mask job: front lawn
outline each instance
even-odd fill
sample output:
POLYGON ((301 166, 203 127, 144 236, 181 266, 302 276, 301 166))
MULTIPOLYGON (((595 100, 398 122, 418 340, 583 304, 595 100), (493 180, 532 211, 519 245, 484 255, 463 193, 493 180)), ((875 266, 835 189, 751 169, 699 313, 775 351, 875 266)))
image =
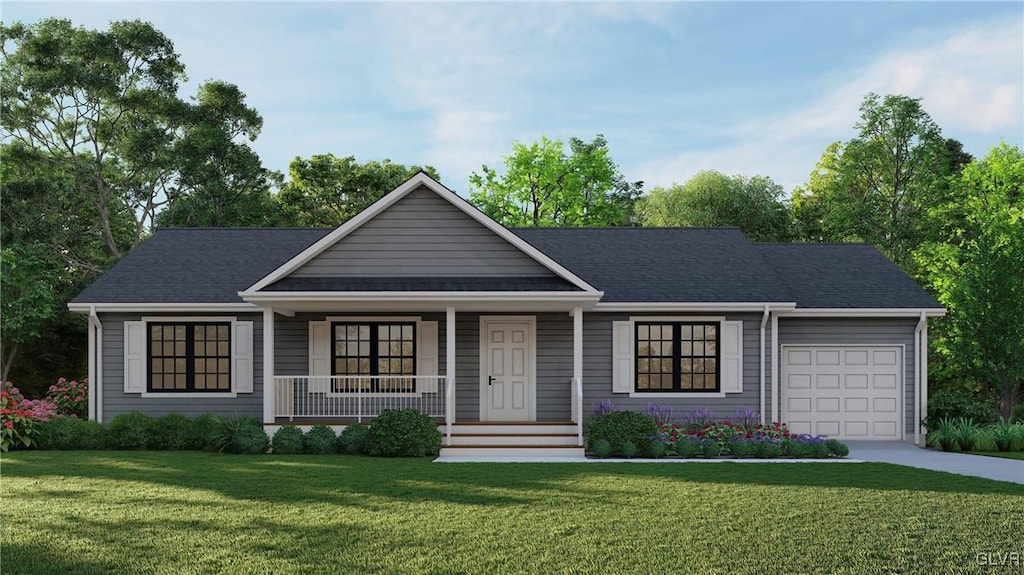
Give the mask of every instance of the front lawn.
POLYGON ((4 574, 123 573, 608 573, 983 572, 978 553, 1024 551, 1019 535, 1024 529, 1024 490, 1022 486, 884 464, 434 464, 424 460, 393 460, 338 456, 243 456, 188 452, 15 452, 2 456, 2 570, 4 574))
POLYGON ((1011 459, 1024 460, 1024 451, 998 452, 983 452, 973 451, 967 453, 974 455, 1007 458, 1011 459))

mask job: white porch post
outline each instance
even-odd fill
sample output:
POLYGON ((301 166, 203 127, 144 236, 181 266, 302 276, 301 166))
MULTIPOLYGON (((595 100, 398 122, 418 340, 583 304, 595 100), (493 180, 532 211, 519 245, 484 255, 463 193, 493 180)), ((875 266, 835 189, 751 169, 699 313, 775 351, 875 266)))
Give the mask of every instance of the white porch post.
POLYGON ((263 423, 271 423, 275 422, 275 389, 274 375, 275 323, 274 310, 270 307, 265 307, 263 313, 263 423))
POLYGON ((446 430, 446 435, 449 445, 453 424, 455 420, 455 397, 456 365, 456 337, 455 310, 454 306, 447 306, 446 311, 446 330, 445 334, 446 348, 446 363, 445 378, 446 404, 445 408, 446 430))
POLYGON ((576 422, 579 445, 583 445, 583 405, 582 388, 583 366, 583 310, 581 306, 577 306, 573 310, 573 381, 571 387, 573 411, 573 418, 576 422))
POLYGON ((97 378, 96 380, 97 367, 96 344, 96 327, 94 323, 96 315, 95 310, 95 306, 92 306, 88 320, 88 377, 89 381, 88 390, 88 418, 94 421, 98 421, 96 406, 97 395, 96 390, 97 378))

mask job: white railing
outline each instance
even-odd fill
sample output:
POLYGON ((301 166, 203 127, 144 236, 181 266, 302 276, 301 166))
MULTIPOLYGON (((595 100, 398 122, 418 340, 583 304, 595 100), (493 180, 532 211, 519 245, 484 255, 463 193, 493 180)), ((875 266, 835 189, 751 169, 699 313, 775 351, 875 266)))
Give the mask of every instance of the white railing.
POLYGON ((416 409, 433 417, 446 417, 446 379, 442 376, 275 376, 275 417, 298 418, 340 418, 353 419, 358 422, 375 417, 387 409, 416 409))
POLYGON ((574 388, 575 386, 573 397, 573 418, 577 427, 577 434, 580 447, 583 445, 583 390, 581 378, 574 378, 574 388))

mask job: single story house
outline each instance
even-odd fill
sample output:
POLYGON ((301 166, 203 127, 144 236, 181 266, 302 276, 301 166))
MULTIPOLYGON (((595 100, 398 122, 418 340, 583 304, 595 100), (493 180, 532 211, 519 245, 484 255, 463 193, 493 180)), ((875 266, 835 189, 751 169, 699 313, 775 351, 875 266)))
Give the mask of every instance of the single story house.
POLYGON ((161 229, 76 297, 68 307, 89 316, 90 417, 103 421, 123 412, 248 415, 260 418, 271 432, 279 425, 344 424, 369 421, 383 409, 413 407, 438 418, 448 454, 581 454, 583 425, 593 405, 608 399, 617 407, 644 411, 651 402, 684 411, 706 407, 722 418, 746 408, 756 409, 765 421, 786 421, 791 430, 840 438, 919 441, 927 394, 927 318, 944 314, 942 306, 872 246, 859 244, 762 244, 749 242, 739 229, 625 228, 507 229, 422 172, 336 229, 161 229))

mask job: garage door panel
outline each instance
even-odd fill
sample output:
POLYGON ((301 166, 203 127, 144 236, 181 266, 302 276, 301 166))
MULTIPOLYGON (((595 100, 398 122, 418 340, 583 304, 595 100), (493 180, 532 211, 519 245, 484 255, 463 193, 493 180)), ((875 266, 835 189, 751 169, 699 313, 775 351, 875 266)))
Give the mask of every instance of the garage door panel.
POLYGON ((784 353, 782 403, 784 407, 783 418, 794 433, 809 433, 847 439, 899 439, 903 420, 900 408, 903 376, 901 362, 901 348, 896 346, 787 346, 784 353))

